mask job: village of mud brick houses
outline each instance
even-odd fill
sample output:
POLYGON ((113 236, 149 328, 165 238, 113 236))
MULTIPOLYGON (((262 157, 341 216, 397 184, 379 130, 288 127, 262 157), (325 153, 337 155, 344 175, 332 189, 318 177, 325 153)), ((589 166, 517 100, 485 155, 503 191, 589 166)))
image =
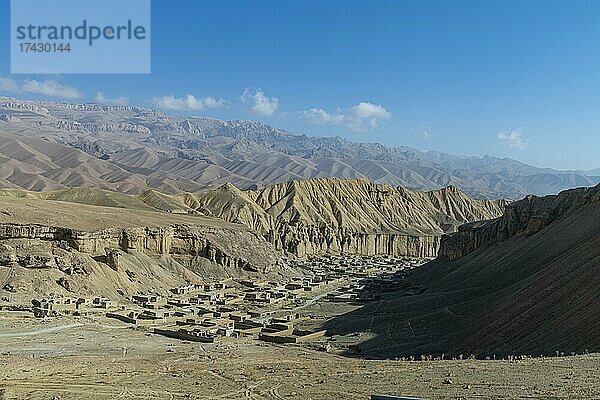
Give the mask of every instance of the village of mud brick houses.
POLYGON ((231 278, 203 284, 191 284, 170 289, 168 296, 142 294, 134 295, 119 303, 105 297, 79 298, 52 296, 41 299, 33 299, 28 307, 10 304, 5 297, 2 308, 7 311, 28 311, 38 318, 50 318, 62 315, 80 316, 87 315, 103 316, 120 321, 140 330, 181 340, 207 343, 234 338, 248 337, 274 343, 301 343, 317 339, 325 335, 325 330, 310 331, 300 329, 296 326, 309 316, 302 315, 302 308, 317 301, 332 302, 361 303, 379 299, 382 293, 394 290, 405 283, 406 274, 427 260, 412 258, 345 256, 324 256, 302 261, 288 260, 289 265, 303 272, 302 276, 291 278, 286 282, 257 281, 231 278))

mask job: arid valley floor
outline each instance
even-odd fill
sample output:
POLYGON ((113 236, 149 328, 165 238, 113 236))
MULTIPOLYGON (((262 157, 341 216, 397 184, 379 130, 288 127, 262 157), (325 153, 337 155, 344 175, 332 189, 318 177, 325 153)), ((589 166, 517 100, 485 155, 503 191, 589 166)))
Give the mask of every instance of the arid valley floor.
MULTIPOLYGON (((164 321, 128 323, 105 316, 106 309, 90 307, 79 316, 59 315, 36 319, 31 311, 0 311, 0 398, 7 399, 353 399, 368 399, 372 393, 432 399, 551 399, 596 398, 600 396, 600 355, 592 354, 543 357, 513 357, 501 359, 442 359, 438 356, 424 359, 364 359, 356 352, 348 351, 366 339, 368 332, 323 336, 307 342, 278 344, 249 337, 220 337, 212 343, 181 340, 152 333, 152 325, 165 325, 164 321)), ((306 293, 300 292, 293 310, 300 315, 294 323, 305 329, 318 330, 327 320, 362 308, 360 301, 353 300, 343 301, 347 295, 338 293, 351 282, 361 280, 346 278, 306 293)), ((395 286, 402 286, 403 279, 419 262, 397 260, 404 268, 391 275, 397 277, 395 286)), ((283 300, 263 307, 273 311, 273 317, 289 314, 290 301, 283 300)), ((388 258, 350 258, 352 264, 388 263, 388 258)), ((373 274, 373 282, 391 280, 390 274, 373 274)), ((125 302, 123 307, 112 302, 108 309, 135 308, 134 304, 125 302)), ((241 286, 240 293, 252 293, 251 289, 241 286)))
POLYGON ((0 317, 0 391, 5 399, 259 399, 366 399, 373 393, 403 395, 435 399, 512 399, 541 398, 551 399, 600 398, 600 355, 536 358, 510 362, 505 360, 379 361, 347 358, 296 345, 281 345, 249 340, 235 340, 213 344, 183 342, 130 329, 115 321, 105 318, 59 318, 45 321, 26 317, 7 316, 4 312, 0 317))

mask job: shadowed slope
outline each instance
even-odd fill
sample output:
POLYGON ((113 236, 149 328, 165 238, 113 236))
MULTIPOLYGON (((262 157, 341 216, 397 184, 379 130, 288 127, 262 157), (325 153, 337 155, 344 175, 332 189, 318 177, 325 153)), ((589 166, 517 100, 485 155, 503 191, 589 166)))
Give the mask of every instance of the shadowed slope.
MULTIPOLYGON (((563 192, 558 196, 525 199, 510 206, 502 218, 486 223, 485 235, 469 234, 467 240, 472 240, 470 253, 454 261, 443 255, 453 247, 443 244, 442 256, 414 272, 410 279, 413 288, 420 288, 423 293, 409 296, 407 291, 399 291, 378 302, 332 321, 328 326, 332 332, 342 333, 357 330, 371 330, 376 336, 361 345, 362 353, 373 356, 393 356, 431 354, 476 354, 480 356, 512 354, 552 354, 556 351, 573 352, 600 351, 600 300, 598 294, 600 284, 600 187, 563 192), (552 216, 545 225, 534 222, 542 213, 552 216)), ((465 236, 470 228, 482 230, 481 225, 471 224, 442 241, 450 240, 454 236, 465 236)))

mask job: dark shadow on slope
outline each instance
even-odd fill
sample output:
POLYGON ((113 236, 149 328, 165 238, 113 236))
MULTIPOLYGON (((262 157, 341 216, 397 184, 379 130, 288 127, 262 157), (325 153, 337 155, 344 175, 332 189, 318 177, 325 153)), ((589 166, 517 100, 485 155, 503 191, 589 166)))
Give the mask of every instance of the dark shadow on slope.
POLYGON ((447 358, 474 355, 478 357, 503 357, 511 355, 554 355, 558 351, 566 354, 600 351, 600 232, 600 207, 588 206, 554 223, 537 233, 528 237, 521 233, 500 244, 480 249, 457 261, 437 259, 415 270, 394 291, 381 293, 381 299, 366 304, 359 309, 331 320, 326 325, 329 335, 345 335, 355 332, 367 332, 370 338, 357 346, 357 352, 348 351, 347 355, 374 358, 414 357, 419 360, 422 355, 443 356, 447 358))

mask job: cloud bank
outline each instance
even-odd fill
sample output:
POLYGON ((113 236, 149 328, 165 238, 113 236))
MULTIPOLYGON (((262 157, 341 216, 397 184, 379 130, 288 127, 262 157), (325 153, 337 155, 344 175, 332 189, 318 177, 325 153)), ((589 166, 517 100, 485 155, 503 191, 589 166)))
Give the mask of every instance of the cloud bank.
POLYGON ((226 106, 226 101, 222 99, 218 99, 213 97, 203 97, 199 98, 193 95, 189 94, 183 97, 176 97, 171 95, 167 96, 157 97, 153 98, 153 103, 160 108, 168 110, 187 111, 201 111, 209 109, 218 109, 226 106))
POLYGON ((4 77, 0 76, 0 91, 11 92, 15 93, 20 91, 19 84, 18 86, 17 82, 9 78, 4 77))
POLYGON ((129 104, 130 102, 129 98, 127 97, 122 96, 115 98, 106 97, 102 92, 97 92, 95 99, 96 102, 100 104, 106 104, 119 105, 124 106, 129 104))
POLYGON ((44 95, 44 96, 67 99, 78 99, 83 97, 82 93, 76 89, 70 86, 62 84, 56 81, 50 80, 45 81, 27 80, 22 84, 21 89, 25 92, 44 95))
POLYGON ((386 110, 383 106, 374 104, 367 102, 362 102, 345 110, 338 109, 335 113, 331 113, 319 108, 314 108, 304 111, 303 116, 308 122, 319 125, 331 125, 344 126, 354 131, 364 131, 377 128, 381 126, 381 122, 391 118, 392 114, 386 110))
POLYGON ((17 93, 23 92, 43 95, 44 96, 65 99, 79 99, 83 97, 82 93, 74 87, 66 85, 54 80, 39 81, 37 80, 27 80, 20 84, 16 81, 10 78, 0 77, 0 90, 8 92, 17 93))

